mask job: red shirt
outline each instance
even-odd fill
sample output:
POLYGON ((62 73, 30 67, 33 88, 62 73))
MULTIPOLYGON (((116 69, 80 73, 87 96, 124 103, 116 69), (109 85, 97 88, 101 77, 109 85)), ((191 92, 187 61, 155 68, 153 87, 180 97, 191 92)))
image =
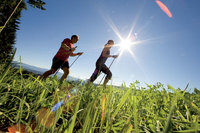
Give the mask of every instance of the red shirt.
MULTIPOLYGON (((64 61, 68 61, 68 59, 71 53, 71 51, 63 49, 61 46, 60 48, 55 56, 57 58, 64 61)), ((74 47, 72 41, 70 39, 66 38, 67 39, 64 39, 62 43, 63 43, 67 46, 71 48, 73 48, 74 47)))

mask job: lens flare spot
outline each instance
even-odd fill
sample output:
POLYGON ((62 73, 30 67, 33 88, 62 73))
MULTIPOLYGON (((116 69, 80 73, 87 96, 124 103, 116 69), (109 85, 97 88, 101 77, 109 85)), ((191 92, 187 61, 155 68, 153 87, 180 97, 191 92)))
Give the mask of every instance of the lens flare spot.
POLYGON ((163 11, 164 12, 171 18, 172 18, 172 15, 170 11, 167 7, 167 6, 164 5, 161 1, 157 0, 155 1, 158 5, 163 11))

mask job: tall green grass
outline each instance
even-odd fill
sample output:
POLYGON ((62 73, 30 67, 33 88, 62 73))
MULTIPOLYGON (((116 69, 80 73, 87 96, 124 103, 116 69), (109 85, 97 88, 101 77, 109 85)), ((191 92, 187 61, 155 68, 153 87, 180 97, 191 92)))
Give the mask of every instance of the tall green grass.
POLYGON ((10 63, 5 65, 1 65, 0 70, 0 130, 7 131, 7 128, 12 125, 17 123, 26 125, 31 133, 31 124, 36 123, 36 127, 34 132, 59 132, 70 133, 75 132, 86 133, 101 132, 105 133, 144 132, 200 132, 200 91, 196 89, 193 93, 187 93, 187 88, 183 91, 179 89, 175 89, 169 85, 166 89, 161 83, 157 83, 154 85, 147 85, 146 88, 140 86, 137 82, 133 83, 128 87, 122 86, 118 88, 111 85, 104 89, 100 86, 96 87, 92 85, 82 85, 82 83, 66 82, 60 87, 57 77, 48 78, 44 81, 40 81, 38 77, 36 76, 24 74, 22 69, 18 70, 10 67, 10 63), (52 127, 46 128, 37 121, 36 117, 38 110, 44 107, 50 109, 67 94, 69 93, 68 86, 73 86, 72 90, 76 88, 78 90, 77 95, 73 95, 67 102, 67 103, 59 108, 55 113, 55 123, 52 127), (59 87, 60 91, 56 91, 59 87))

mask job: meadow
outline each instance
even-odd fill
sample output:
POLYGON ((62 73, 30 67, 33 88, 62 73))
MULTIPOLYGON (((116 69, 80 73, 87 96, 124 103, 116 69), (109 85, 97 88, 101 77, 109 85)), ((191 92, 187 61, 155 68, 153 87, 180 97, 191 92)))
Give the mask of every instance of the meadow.
POLYGON ((37 75, 26 73, 24 73, 22 68, 16 69, 11 67, 11 62, 0 66, 0 131, 8 131, 8 127, 9 127, 15 124, 22 125, 26 128, 26 132, 55 133, 71 133, 75 132, 80 133, 137 133, 141 132, 148 133, 155 132, 160 133, 177 132, 200 132, 200 92, 197 88, 191 93, 187 92, 187 86, 184 90, 176 89, 169 85, 165 89, 164 85, 159 82, 153 85, 146 85, 146 87, 141 87, 138 81, 127 87, 124 85, 117 87, 111 85, 104 89, 101 86, 87 85, 82 82, 74 82, 70 81, 64 82, 62 86, 59 86, 59 82, 57 77, 51 77, 41 81, 37 75), (51 111, 52 107, 67 95, 70 95, 70 99, 69 97, 62 106, 52 113, 51 111), (52 120, 45 116, 47 114, 53 115, 52 120), (41 115, 38 113, 42 108, 45 112, 41 115), (40 118, 47 119, 41 123, 40 118), (52 122, 47 126, 44 122, 52 122))

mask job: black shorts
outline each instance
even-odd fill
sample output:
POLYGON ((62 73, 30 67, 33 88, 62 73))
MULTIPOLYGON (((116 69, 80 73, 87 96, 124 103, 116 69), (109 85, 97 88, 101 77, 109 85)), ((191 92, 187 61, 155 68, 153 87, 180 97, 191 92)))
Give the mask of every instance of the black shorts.
POLYGON ((60 68, 66 67, 69 68, 69 62, 68 61, 64 61, 59 59, 55 57, 53 59, 51 68, 55 69, 56 70, 60 68))

